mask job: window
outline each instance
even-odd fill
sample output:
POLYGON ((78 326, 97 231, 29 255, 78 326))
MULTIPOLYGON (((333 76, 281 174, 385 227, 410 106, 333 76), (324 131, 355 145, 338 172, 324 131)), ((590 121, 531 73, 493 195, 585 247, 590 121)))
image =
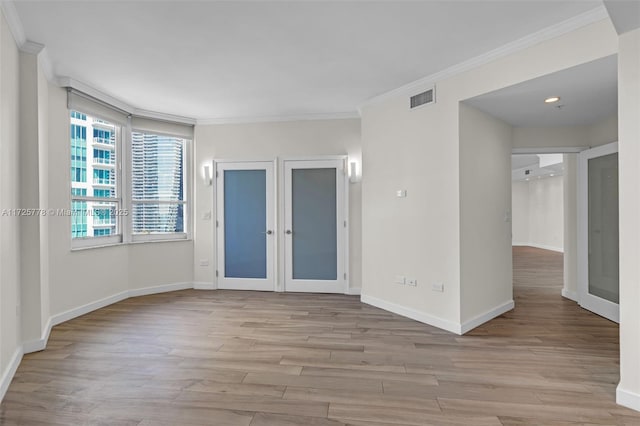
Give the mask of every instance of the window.
POLYGON ((193 137, 193 125, 170 119, 163 120, 139 116, 72 88, 67 88, 70 132, 70 204, 71 248, 79 248, 124 243, 178 239, 187 239, 189 234, 187 177, 191 166, 190 157, 191 141, 193 137))
POLYGON ((185 151, 188 141, 179 137, 143 132, 133 131, 131 141, 132 164, 131 171, 131 191, 132 197, 131 210, 132 232, 134 239, 145 236, 160 235, 164 238, 169 237, 172 233, 175 237, 186 238, 186 229, 185 225, 186 207, 184 178, 185 174, 185 151))
POLYGON ((85 243, 73 245, 78 246, 94 245, 121 241, 119 234, 119 226, 117 213, 121 208, 121 201, 118 197, 118 177, 116 159, 117 136, 121 126, 97 118, 87 113, 70 110, 71 174, 71 240, 85 240, 85 243), (99 243, 93 237, 113 237, 117 238, 108 241, 101 238, 99 243))

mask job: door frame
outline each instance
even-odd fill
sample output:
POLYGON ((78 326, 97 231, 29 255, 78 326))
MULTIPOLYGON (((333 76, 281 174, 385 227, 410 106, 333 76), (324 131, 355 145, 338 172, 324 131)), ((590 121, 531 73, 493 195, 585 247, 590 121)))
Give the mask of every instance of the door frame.
POLYGON ((589 239, 588 232, 588 160, 610 154, 618 153, 618 142, 614 142, 586 150, 579 153, 577 166, 578 172, 577 187, 578 191, 577 196, 578 216, 577 225, 578 229, 577 238, 577 244, 578 250, 577 255, 578 269, 577 273, 578 295, 578 302, 580 306, 588 310, 615 322, 620 323, 619 309, 619 305, 609 301, 590 294, 588 288, 589 255, 588 250, 589 239))
MULTIPOLYGON (((343 230, 339 234, 338 243, 342 245, 342 255, 338 260, 338 282, 342 281, 340 287, 342 294, 349 294, 350 283, 349 258, 349 235, 350 231, 349 208, 349 184, 347 163, 348 159, 348 155, 326 155, 322 156, 284 157, 278 159, 278 179, 279 183, 278 188, 278 206, 281 213, 278 217, 278 225, 279 231, 277 240, 283 242, 279 243, 278 252, 278 262, 280 274, 280 278, 277 282, 277 291, 286 292, 287 271, 286 266, 285 218, 286 206, 285 196, 286 192, 285 176, 286 170, 285 164, 288 162, 310 161, 308 162, 329 160, 340 161, 342 165, 342 173, 338 174, 339 182, 337 182, 342 189, 342 202, 341 217, 337 218, 338 228, 343 230), (345 224, 341 228, 339 225, 341 221, 345 224)), ((310 290, 309 292, 323 292, 310 290)))
POLYGON ((278 214, 276 201, 278 185, 278 164, 277 159, 244 159, 240 160, 232 159, 213 159, 213 166, 213 214, 214 218, 212 226, 215 237, 213 242, 214 246, 214 272, 215 288, 223 289, 267 291, 277 291, 278 275, 277 261, 278 255, 278 214), (267 192, 266 196, 267 212, 271 214, 271 229, 273 233, 271 237, 271 259, 267 259, 267 281, 271 277, 272 285, 264 288, 254 288, 249 284, 241 284, 234 288, 224 284, 224 265, 219 264, 224 254, 224 230, 221 221, 219 208, 223 206, 224 191, 219 191, 218 185, 223 181, 219 171, 219 165, 238 164, 249 164, 251 163, 259 163, 271 165, 271 171, 267 170, 267 192), (269 185, 269 177, 271 177, 271 185, 269 185))

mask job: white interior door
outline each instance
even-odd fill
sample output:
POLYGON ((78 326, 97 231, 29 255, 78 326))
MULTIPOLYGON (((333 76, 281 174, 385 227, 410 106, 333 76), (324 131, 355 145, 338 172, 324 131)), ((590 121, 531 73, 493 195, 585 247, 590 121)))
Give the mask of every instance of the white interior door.
POLYGON ((217 284, 220 289, 255 290, 274 291, 274 253, 275 239, 273 162, 216 162, 216 207, 217 249, 217 284))
POLYGON ((579 283, 579 302, 582 307, 613 321, 619 322, 619 257, 618 144, 614 143, 583 151, 579 155, 578 223, 579 227, 578 237, 579 263, 578 279, 579 283))
POLYGON ((284 187, 283 191, 284 205, 284 277, 285 291, 308 292, 346 293, 346 287, 346 204, 347 184, 344 159, 334 160, 284 161, 284 187))

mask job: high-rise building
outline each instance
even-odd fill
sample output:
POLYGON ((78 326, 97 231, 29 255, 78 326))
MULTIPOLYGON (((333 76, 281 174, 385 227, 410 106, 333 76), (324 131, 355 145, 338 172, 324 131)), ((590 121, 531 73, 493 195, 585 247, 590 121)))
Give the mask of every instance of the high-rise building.
MULTIPOLYGON (((71 158, 71 196, 113 198, 116 194, 116 130, 114 125, 107 122, 76 111, 70 112, 71 158)), ((72 203, 72 238, 112 235, 116 233, 117 219, 113 213, 115 202, 80 200, 74 199, 72 203)))
POLYGON ((149 233, 184 232, 184 205, 179 203, 166 203, 166 201, 174 201, 183 200, 183 162, 184 140, 170 136, 132 132, 132 197, 133 201, 132 221, 134 234, 149 233))

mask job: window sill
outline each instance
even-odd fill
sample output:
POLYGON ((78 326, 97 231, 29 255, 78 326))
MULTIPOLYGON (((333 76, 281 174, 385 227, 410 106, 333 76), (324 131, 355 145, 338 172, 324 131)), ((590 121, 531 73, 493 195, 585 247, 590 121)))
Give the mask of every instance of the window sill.
POLYGON ((73 252, 79 252, 87 250, 99 249, 106 248, 122 246, 136 245, 140 244, 157 243, 185 242, 193 242, 193 238, 176 238, 172 239, 145 240, 126 242, 109 243, 99 244, 83 247, 72 247, 70 251, 73 252))

